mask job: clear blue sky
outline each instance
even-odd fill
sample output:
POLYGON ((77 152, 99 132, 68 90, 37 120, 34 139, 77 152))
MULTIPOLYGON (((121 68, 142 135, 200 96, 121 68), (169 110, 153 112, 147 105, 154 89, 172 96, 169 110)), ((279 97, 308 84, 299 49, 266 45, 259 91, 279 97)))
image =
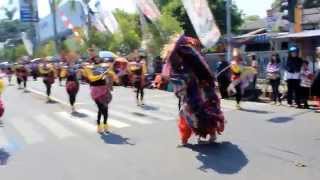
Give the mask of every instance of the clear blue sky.
MULTIPOLYGON (((266 16, 266 10, 270 8, 273 1, 274 0, 233 0, 243 12, 247 15, 258 15, 262 17, 266 16)), ((135 7, 134 8, 133 0, 100 0, 111 6, 110 7, 111 9, 118 8, 124 9, 128 11, 134 11, 135 7)), ((38 0, 39 5, 37 6, 41 7, 39 13, 41 17, 45 16, 49 12, 48 1, 49 0, 38 0)), ((7 6, 7 1, 9 0, 0 0, 0 7, 5 6, 7 6)), ((18 3, 19 0, 15 0, 15 4, 19 4, 18 3)), ((0 13, 0 17, 2 16, 0 13)))

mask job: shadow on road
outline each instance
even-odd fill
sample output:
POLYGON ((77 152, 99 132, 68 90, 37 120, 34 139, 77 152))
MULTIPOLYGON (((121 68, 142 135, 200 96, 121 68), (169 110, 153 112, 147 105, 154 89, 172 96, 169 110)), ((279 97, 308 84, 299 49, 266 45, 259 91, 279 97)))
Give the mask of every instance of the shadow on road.
POLYGON ((46 101, 46 104, 58 104, 58 102, 53 100, 50 100, 46 101))
POLYGON ((28 90, 24 90, 23 93, 28 94, 32 92, 28 90))
POLYGON ((125 138, 120 135, 112 133, 107 133, 109 134, 101 134, 101 139, 107 144, 124 145, 133 145, 131 146, 135 145, 134 143, 130 142, 130 139, 129 138, 125 138))
POLYGON ((88 115, 83 113, 77 112, 72 112, 71 115, 78 118, 87 118, 88 116, 88 115))
POLYGON ((6 149, 0 149, 0 166, 4 166, 7 165, 8 160, 10 156, 10 154, 9 153, 4 150, 6 149))
POLYGON ((296 117, 306 114, 310 112, 313 112, 309 110, 301 112, 299 112, 294 114, 290 116, 276 117, 272 118, 266 121, 269 121, 267 122, 278 123, 286 123, 290 121, 295 120, 295 116, 296 117))
POLYGON ((144 105, 139 107, 141 107, 141 109, 149 111, 155 111, 159 110, 159 107, 157 107, 150 105, 144 105))
POLYGON ((246 156, 237 145, 233 144, 229 142, 221 142, 223 143, 196 145, 190 145, 190 149, 194 151, 199 153, 196 158, 201 162, 202 162, 202 166, 198 168, 202 171, 207 172, 208 169, 212 169, 218 173, 225 174, 234 174, 238 173, 241 169, 247 165, 249 161, 248 160, 246 156))
POLYGON ((258 110, 248 109, 241 108, 243 109, 240 109, 240 111, 252 113, 263 114, 269 114, 274 113, 274 112, 262 110, 258 110))
POLYGON ((270 119, 267 121, 274 123, 284 123, 294 120, 294 118, 290 117, 277 117, 270 119))

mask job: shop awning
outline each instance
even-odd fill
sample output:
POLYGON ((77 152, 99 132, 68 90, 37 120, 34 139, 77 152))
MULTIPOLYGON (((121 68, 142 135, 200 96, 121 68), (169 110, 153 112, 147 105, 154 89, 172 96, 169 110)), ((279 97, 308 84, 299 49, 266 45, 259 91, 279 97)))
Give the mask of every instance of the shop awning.
POLYGON ((320 36, 320 30, 308 30, 310 31, 305 31, 296 33, 292 33, 282 36, 277 37, 276 39, 292 38, 305 38, 316 37, 320 36))

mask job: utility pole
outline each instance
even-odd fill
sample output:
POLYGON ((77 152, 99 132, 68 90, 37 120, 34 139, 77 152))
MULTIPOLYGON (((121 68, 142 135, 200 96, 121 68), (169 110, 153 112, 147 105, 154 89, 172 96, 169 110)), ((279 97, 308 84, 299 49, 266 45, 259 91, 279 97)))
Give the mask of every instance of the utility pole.
POLYGON ((231 37, 231 12, 232 0, 226 0, 226 23, 227 27, 226 25, 227 31, 227 60, 230 62, 232 58, 232 54, 231 37))
POLYGON ((32 14, 36 14, 36 19, 32 22, 31 23, 32 31, 31 35, 32 33, 32 39, 33 47, 32 51, 33 56, 35 55, 38 44, 38 38, 37 27, 37 23, 39 20, 38 13, 38 9, 37 2, 38 1, 34 0, 29 2, 31 3, 30 5, 32 9, 32 14))
POLYGON ((55 54, 57 54, 58 53, 60 49, 58 36, 57 23, 57 13, 56 8, 57 6, 55 0, 49 0, 50 8, 52 16, 53 26, 54 34, 54 38, 55 54))
POLYGON ((88 15, 87 16, 87 23, 88 39, 88 44, 90 48, 93 45, 92 40, 92 22, 91 15, 92 11, 89 5, 90 0, 86 0, 84 1, 86 6, 88 15))

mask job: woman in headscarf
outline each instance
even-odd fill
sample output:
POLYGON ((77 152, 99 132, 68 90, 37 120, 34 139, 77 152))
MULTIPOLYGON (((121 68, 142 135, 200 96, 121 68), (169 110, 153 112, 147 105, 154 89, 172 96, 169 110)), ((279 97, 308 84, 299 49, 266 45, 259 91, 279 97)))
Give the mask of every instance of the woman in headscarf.
MULTIPOLYGON (((88 60, 90 63, 84 67, 84 75, 88 80, 90 85, 91 95, 92 98, 96 104, 98 109, 97 120, 97 129, 98 133, 108 133, 108 130, 109 131, 107 122, 108 118, 108 108, 109 104, 111 101, 112 97, 111 93, 113 82, 113 81, 117 81, 117 79, 115 75, 111 70, 111 64, 105 63, 103 63, 101 59, 97 57, 95 57, 88 60), (103 115, 103 123, 101 123, 101 119, 103 115)), ((88 52, 90 53, 93 49, 89 49, 88 52)))
POLYGON ((54 84, 56 75, 56 71, 54 65, 51 63, 49 58, 45 58, 42 64, 39 65, 39 71, 41 75, 43 78, 43 82, 45 85, 46 89, 46 93, 48 102, 52 101, 51 100, 51 92, 52 84, 54 84))
POLYGON ((215 91, 215 79, 207 63, 204 59, 200 52, 200 42, 196 39, 185 36, 180 36, 172 40, 171 44, 165 48, 164 57, 166 61, 163 71, 163 77, 170 77, 172 82, 174 85, 175 94, 181 99, 180 115, 178 125, 180 133, 182 145, 186 145, 189 139, 193 133, 199 136, 199 143, 202 138, 207 138, 209 135, 209 142, 214 142, 218 134, 221 134, 224 130, 224 117, 220 105, 220 100, 215 91))
POLYGON ((287 95, 288 106, 289 104, 292 108, 293 106, 293 98, 295 101, 295 105, 296 103, 297 108, 302 108, 300 100, 301 100, 299 91, 300 89, 300 81, 301 81, 300 77, 300 73, 302 66, 303 61, 299 56, 299 49, 295 46, 293 46, 289 48, 289 55, 287 61, 286 67, 285 78, 287 81, 287 86, 288 90, 287 95))

